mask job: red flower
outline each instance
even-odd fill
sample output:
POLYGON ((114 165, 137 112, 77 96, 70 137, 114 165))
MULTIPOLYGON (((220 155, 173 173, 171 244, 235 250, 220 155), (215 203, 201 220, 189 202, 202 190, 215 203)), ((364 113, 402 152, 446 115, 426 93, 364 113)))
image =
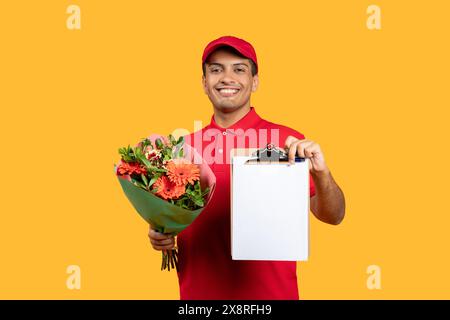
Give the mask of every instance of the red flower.
POLYGON ((147 147, 147 148, 144 153, 146 158, 151 161, 160 158, 161 154, 159 150, 151 149, 149 148, 151 147, 147 147))
POLYGON ((171 182, 172 182, 178 185, 186 185, 187 183, 194 184, 194 182, 200 179, 200 170, 198 166, 184 159, 173 159, 167 163, 166 167, 168 171, 167 174, 171 182))
POLYGON ((138 174, 138 175, 147 173, 147 169, 142 165, 138 163, 130 163, 122 161, 121 162, 117 169, 117 174, 120 175, 127 175, 138 174))
POLYGON ((176 199, 183 195, 185 192, 185 186, 179 186, 174 183, 171 182, 167 176, 161 176, 152 186, 152 190, 157 190, 156 195, 164 199, 176 199))

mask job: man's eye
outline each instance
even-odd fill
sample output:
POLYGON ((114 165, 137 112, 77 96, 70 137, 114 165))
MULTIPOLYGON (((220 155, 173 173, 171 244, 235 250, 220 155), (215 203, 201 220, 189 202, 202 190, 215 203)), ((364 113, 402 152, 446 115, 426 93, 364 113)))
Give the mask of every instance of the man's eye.
POLYGON ((211 69, 212 74, 213 73, 216 73, 220 71, 220 69, 211 69))
POLYGON ((241 68, 237 68, 236 71, 239 72, 245 72, 245 69, 241 68))

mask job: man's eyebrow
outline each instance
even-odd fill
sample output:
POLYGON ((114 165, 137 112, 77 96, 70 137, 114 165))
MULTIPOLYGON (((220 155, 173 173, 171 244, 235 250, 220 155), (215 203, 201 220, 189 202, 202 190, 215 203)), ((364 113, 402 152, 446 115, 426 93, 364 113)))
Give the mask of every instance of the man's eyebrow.
MULTIPOLYGON (((208 63, 208 66, 218 66, 223 67, 224 65, 219 63, 211 62, 213 63, 208 63)), ((244 66, 248 67, 250 66, 246 63, 244 62, 241 62, 233 64, 233 66, 243 65, 244 66)))
POLYGON ((250 66, 246 63, 243 62, 234 64, 232 65, 234 66, 242 65, 248 67, 250 66))

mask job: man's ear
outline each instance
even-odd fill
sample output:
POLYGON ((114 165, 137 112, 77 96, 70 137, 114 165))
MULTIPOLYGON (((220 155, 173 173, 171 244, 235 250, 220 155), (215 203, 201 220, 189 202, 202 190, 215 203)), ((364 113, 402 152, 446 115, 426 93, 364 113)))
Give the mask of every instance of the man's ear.
POLYGON ((257 90, 259 83, 259 79, 257 73, 254 77, 253 75, 252 86, 252 92, 255 92, 257 90))
POLYGON ((202 77, 202 84, 203 90, 205 94, 208 94, 208 92, 206 84, 206 78, 204 74, 202 77))

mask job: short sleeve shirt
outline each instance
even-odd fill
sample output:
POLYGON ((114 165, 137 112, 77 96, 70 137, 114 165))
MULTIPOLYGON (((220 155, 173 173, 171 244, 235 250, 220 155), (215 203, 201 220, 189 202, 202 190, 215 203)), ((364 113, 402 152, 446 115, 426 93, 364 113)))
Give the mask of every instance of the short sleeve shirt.
MULTIPOLYGON (((217 124, 212 115, 210 124, 204 128, 185 137, 187 143, 194 147, 208 162, 216 177, 216 187, 211 201, 194 222, 179 234, 177 238, 179 264, 178 273, 181 300, 203 299, 210 300, 233 300, 237 299, 248 300, 272 300, 276 299, 295 300, 299 299, 297 283, 296 266, 296 261, 252 261, 232 260, 231 255, 230 218, 230 151, 234 148, 262 148, 271 143, 283 149, 286 138, 291 135, 299 139, 304 139, 304 135, 288 127, 273 123, 261 118, 252 107, 248 113, 236 123, 227 128, 222 128, 217 124)), ((314 183, 310 175, 310 197, 314 196, 315 192, 314 183)))

